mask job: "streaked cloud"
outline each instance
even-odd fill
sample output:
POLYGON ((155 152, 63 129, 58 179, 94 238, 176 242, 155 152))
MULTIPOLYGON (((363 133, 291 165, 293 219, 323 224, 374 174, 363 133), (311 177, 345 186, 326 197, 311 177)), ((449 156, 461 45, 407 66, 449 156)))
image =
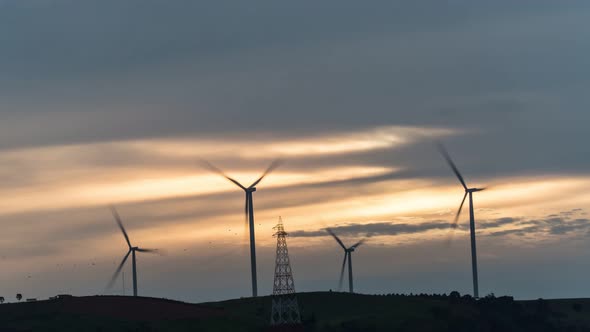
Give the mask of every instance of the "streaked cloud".
POLYGON ((280 137, 269 137, 268 141, 259 139, 250 141, 247 137, 241 139, 207 140, 149 140, 138 142, 130 142, 126 145, 170 157, 225 157, 229 155, 243 159, 266 158, 270 156, 281 157, 299 157, 328 156, 338 154, 346 154, 398 147, 419 141, 428 139, 432 140, 447 136, 456 135, 461 131, 450 129, 440 128, 392 126, 386 126, 357 131, 338 132, 325 135, 320 134, 309 137, 301 137, 284 139, 280 137))
MULTIPOLYGON (((367 237, 378 236, 392 236, 409 233, 412 234, 426 232, 432 230, 441 230, 448 229, 452 226, 450 223, 443 221, 434 221, 415 224, 401 223, 390 223, 384 222, 361 224, 348 224, 340 226, 330 227, 330 228, 339 235, 346 236, 363 236, 367 237)), ((326 236, 327 234, 326 230, 310 231, 294 231, 289 233, 290 236, 295 237, 307 237, 326 236)))
MULTIPOLYGON (((558 236, 570 234, 585 237, 590 235, 590 219, 575 217, 585 212, 580 208, 561 212, 559 217, 550 215, 542 218, 530 219, 509 217, 505 217, 489 220, 485 219, 476 221, 476 229, 479 236, 490 236, 494 237, 515 235, 520 236, 530 236, 539 239, 549 236, 558 236)), ((346 237, 356 237, 394 236, 406 234, 417 234, 424 233, 434 230, 451 230, 451 223, 444 220, 438 220, 425 222, 419 221, 413 223, 399 222, 382 222, 348 223, 329 227, 339 235, 346 237)), ((325 228, 316 230, 296 230, 289 233, 290 237, 329 237, 325 228)), ((459 226, 459 231, 468 232, 468 225, 459 226)))

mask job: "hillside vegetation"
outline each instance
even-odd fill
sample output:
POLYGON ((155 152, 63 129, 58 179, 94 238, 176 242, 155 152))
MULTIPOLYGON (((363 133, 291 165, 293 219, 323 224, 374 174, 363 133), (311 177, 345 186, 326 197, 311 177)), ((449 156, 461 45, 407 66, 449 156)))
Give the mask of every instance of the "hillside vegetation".
MULTIPOLYGON (((509 297, 489 297, 476 301, 467 296, 439 296, 367 295, 330 292, 298 293, 304 331, 559 331, 590 331, 590 299, 514 301, 509 297)), ((106 296, 89 296, 58 299, 26 303, 0 304, 0 331, 233 331, 263 331, 268 329, 271 302, 270 297, 247 298, 200 304, 192 304, 162 299, 140 297, 106 296)))

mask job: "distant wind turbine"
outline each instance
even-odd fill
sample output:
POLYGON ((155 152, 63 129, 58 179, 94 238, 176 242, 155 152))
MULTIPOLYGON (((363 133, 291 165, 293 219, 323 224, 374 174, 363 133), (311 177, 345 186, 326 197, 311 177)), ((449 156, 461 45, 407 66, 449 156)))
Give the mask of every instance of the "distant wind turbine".
POLYGON ((114 283, 122 269, 126 261, 131 253, 132 259, 132 266, 133 288, 133 296, 137 296, 137 283, 136 260, 136 252, 151 253, 158 253, 158 249, 148 249, 132 246, 127 233, 123 225, 120 217, 115 208, 111 207, 112 213, 128 245, 129 249, 115 272, 112 277, 106 289, 111 289, 114 283))
POLYGON ((341 291, 342 287, 343 280, 345 267, 348 259, 348 270, 349 288, 349 292, 353 294, 353 277, 351 257, 352 253, 357 248, 365 242, 365 238, 359 241, 353 245, 347 248, 339 238, 332 230, 328 228, 327 231, 336 241, 344 250, 344 259, 342 264, 340 276, 339 280, 338 291, 341 291))
POLYGON ((438 147, 441 153, 457 177, 464 189, 465 193, 454 220, 452 227, 453 230, 457 227, 457 223, 465 201, 469 194, 470 229, 471 246, 472 264, 474 298, 479 298, 478 284, 478 276, 477 261, 476 246, 475 223, 473 201, 473 193, 485 190, 487 188, 468 188, 462 176, 445 148, 442 144, 438 144, 438 147))
POLYGON ((245 221, 249 228, 250 246, 251 268, 252 292, 252 297, 257 297, 257 282, 256 259, 255 240, 254 217, 253 194, 256 190, 256 185, 260 183, 264 177, 268 175, 269 173, 282 164, 282 160, 275 160, 270 165, 257 180, 247 187, 244 186, 236 180, 228 176, 222 171, 208 162, 203 162, 205 166, 214 172, 219 174, 239 187, 245 192, 245 221))

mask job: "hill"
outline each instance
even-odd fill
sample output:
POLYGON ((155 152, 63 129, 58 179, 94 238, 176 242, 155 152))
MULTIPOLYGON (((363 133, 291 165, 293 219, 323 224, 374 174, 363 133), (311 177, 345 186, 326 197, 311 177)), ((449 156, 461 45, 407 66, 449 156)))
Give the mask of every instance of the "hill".
MULTIPOLYGON (((476 301, 469 297, 381 295, 368 295, 328 292, 298 293, 305 331, 312 331, 590 331, 590 299, 539 300, 531 301, 513 301, 511 297, 487 298, 476 301)), ((271 304, 270 297, 247 298, 200 304, 192 304, 168 300, 142 297, 104 296, 88 296, 24 303, 0 304, 0 331, 263 331, 267 329, 271 304)))
POLYGON ((109 296, 90 296, 86 297, 69 297, 42 301, 6 304, 0 305, 0 332, 7 331, 159 331, 218 330, 222 331, 227 326, 228 330, 240 325, 233 324, 223 309, 169 300, 143 297, 109 296))

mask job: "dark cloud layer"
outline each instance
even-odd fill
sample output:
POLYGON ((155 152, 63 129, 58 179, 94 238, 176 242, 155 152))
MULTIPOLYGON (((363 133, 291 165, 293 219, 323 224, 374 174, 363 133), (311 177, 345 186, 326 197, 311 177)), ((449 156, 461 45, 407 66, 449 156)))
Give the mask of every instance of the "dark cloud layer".
MULTIPOLYGON (((376 236, 390 236, 402 234, 411 234, 420 233, 432 230, 448 229, 452 225, 443 221, 435 221, 417 224, 397 223, 381 223, 359 224, 349 224, 342 226, 330 227, 333 231, 339 235, 346 236, 365 236, 369 237, 376 236)), ((290 232, 289 235, 293 237, 308 237, 327 236, 328 234, 325 229, 324 230, 312 231, 298 231, 290 232)))
MULTIPOLYGON (((552 215, 542 218, 531 220, 519 217, 504 217, 492 220, 482 220, 476 222, 476 230, 483 230, 483 236, 494 236, 492 237, 511 235, 523 236, 528 235, 549 235, 558 236, 578 232, 585 237, 590 230, 590 219, 584 218, 574 218, 577 214, 582 214, 584 210, 578 208, 561 212, 559 218, 552 215), (506 227, 513 227, 508 229, 494 230, 506 227)), ((339 226, 329 227, 339 235, 353 237, 394 236, 404 234, 419 234, 434 230, 451 229, 452 224, 446 221, 439 220, 411 224, 407 223, 385 222, 361 224, 357 223, 351 223, 339 226)), ((318 237, 329 236, 326 229, 309 231, 299 230, 288 233, 293 237, 318 237)), ((468 225, 458 226, 468 231, 468 225)))
MULTIPOLYGON (((551 216, 547 216, 546 218, 527 220, 518 220, 513 225, 521 227, 489 233, 492 236, 496 236, 515 235, 519 236, 538 235, 563 236, 570 234, 585 237, 590 233, 590 219, 586 218, 557 217, 551 216)), ((562 215, 572 215, 572 212, 579 211, 583 211, 580 209, 563 212, 562 215)))
MULTIPOLYGON (((0 147, 13 147, 116 140, 130 138, 185 136, 216 137, 293 137, 335 131, 341 132, 383 125, 448 126, 471 131, 450 142, 468 176, 491 176, 509 174, 564 172, 586 173, 590 165, 587 146, 573 143, 587 140, 588 107, 586 59, 590 56, 590 45, 583 31, 587 31, 590 13, 587 2, 575 1, 560 5, 550 1, 485 1, 446 3, 431 0, 424 3, 379 1, 369 6, 353 1, 278 3, 260 1, 256 5, 225 2, 153 1, 4 1, 0 13, 0 121, 0 147)), ((433 175, 428 166, 438 161, 430 150, 411 145, 392 158, 415 171, 433 175)), ((391 161, 374 153, 366 158, 369 162, 391 161)))

